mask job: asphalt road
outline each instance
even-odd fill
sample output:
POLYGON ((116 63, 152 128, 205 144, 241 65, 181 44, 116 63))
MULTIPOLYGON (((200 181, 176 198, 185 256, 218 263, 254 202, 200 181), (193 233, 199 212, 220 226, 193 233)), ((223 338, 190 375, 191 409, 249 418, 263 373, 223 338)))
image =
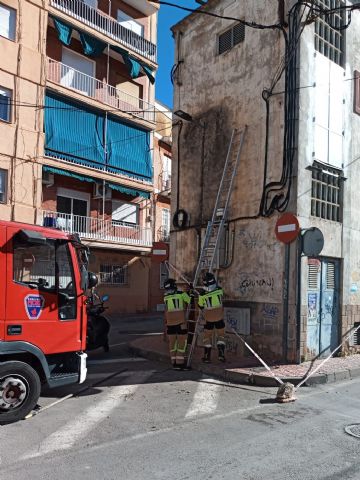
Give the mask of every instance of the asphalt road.
MULTIPOLYGON (((296 403, 281 405, 274 403, 275 389, 228 384, 203 376, 196 372, 178 372, 170 370, 166 365, 130 357, 125 344, 132 335, 131 328, 125 332, 118 329, 113 338, 113 348, 108 356, 99 351, 92 354, 89 368, 88 391, 63 399, 84 387, 78 386, 44 393, 40 401, 43 410, 33 417, 15 424, 0 427, 0 478, 71 480, 84 479, 169 480, 201 479, 248 480, 315 480, 360 479, 359 439, 345 433, 344 426, 360 422, 360 379, 327 386, 300 389, 296 403)), ((142 331, 139 327, 135 335, 142 331)))

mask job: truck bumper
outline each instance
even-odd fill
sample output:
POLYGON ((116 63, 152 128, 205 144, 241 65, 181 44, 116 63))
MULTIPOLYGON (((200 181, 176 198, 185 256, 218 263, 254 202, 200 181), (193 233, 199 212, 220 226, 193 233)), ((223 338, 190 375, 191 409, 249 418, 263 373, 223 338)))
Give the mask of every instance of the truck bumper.
POLYGON ((87 374, 87 369, 86 362, 87 354, 84 352, 80 353, 78 353, 79 359, 79 382, 80 384, 84 382, 86 378, 87 374))

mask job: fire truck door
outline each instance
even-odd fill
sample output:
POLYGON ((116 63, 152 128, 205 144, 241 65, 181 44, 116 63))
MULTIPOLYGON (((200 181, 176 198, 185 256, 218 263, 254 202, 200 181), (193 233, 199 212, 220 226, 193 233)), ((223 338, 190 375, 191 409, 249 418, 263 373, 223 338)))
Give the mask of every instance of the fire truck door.
POLYGON ((72 259, 67 242, 52 239, 38 238, 34 235, 8 227, 7 281, 5 339, 9 341, 23 340, 32 343, 41 349, 45 354, 49 354, 80 350, 81 346, 80 333, 81 320, 78 314, 78 299, 72 259))
POLYGON ((6 242, 6 226, 0 226, 0 244, 2 247, 2 251, 0 254, 0 289, 1 293, 0 310, 0 340, 4 339, 5 331, 5 312, 6 290, 6 256, 3 250, 5 246, 6 242))

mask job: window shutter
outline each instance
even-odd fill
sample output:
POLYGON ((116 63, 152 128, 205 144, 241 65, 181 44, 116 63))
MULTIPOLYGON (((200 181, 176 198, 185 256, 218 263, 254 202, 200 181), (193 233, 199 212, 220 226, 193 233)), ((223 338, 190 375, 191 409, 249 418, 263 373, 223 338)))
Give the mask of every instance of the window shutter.
POLYGON ((232 29, 231 29, 229 30, 228 30, 219 36, 219 54, 221 54, 230 49, 231 49, 232 45, 232 29))
POLYGON ((318 265, 309 264, 308 267, 308 289, 315 290, 319 289, 318 280, 318 275, 319 269, 318 265))
POLYGON ((359 114, 360 116, 360 72, 356 70, 354 72, 354 113, 359 114))
POLYGON ((239 23, 233 27, 233 44, 236 45, 241 42, 244 41, 245 37, 245 25, 241 23, 239 23))
POLYGON ((333 263, 329 263, 327 264, 326 281, 326 288, 330 290, 334 290, 335 288, 335 264, 333 263))

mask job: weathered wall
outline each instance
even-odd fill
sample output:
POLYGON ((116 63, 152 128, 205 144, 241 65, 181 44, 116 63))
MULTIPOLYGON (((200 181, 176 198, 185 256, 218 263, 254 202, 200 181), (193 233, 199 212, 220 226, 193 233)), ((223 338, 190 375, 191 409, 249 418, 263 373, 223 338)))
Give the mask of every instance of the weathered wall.
POLYGON ((91 249, 89 269, 99 276, 101 264, 110 265, 128 265, 128 283, 124 285, 99 284, 97 290, 100 295, 107 294, 111 297, 107 304, 109 308, 108 312, 112 314, 131 313, 139 313, 148 311, 150 258, 145 256, 139 256, 135 254, 113 250, 91 249))
POLYGON ((1 167, 8 171, 8 186, 7 203, 0 205, 0 215, 2 219, 23 221, 33 223, 36 217, 36 209, 40 206, 41 186, 41 171, 37 162, 43 151, 43 142, 42 123, 43 113, 41 108, 44 80, 44 71, 42 64, 45 44, 44 40, 47 18, 47 14, 42 7, 42 2, 38 1, 31 2, 23 0, 4 0, 3 4, 16 10, 16 36, 15 41, 0 37, 1 60, 0 85, 12 91, 12 115, 10 124, 0 120, 0 159, 1 167))
MULTIPOLYGON (((343 184, 343 206, 342 223, 329 221, 311 216, 311 171, 305 169, 315 161, 315 143, 313 122, 316 121, 316 88, 324 88, 329 82, 325 77, 322 82, 316 81, 315 74, 320 62, 328 61, 314 50, 314 29, 313 25, 307 27, 302 35, 301 46, 300 86, 310 86, 300 91, 299 139, 305 139, 299 143, 298 184, 298 214, 302 228, 317 227, 324 233, 325 245, 320 257, 341 258, 341 275, 339 297, 340 301, 339 324, 342 338, 353 327, 354 323, 360 321, 360 253, 359 246, 360 219, 358 215, 358 207, 360 200, 359 184, 360 166, 358 161, 360 150, 360 139, 358 133, 360 125, 360 116, 353 113, 354 87, 353 77, 355 69, 360 70, 359 38, 360 18, 359 12, 353 12, 351 26, 346 30, 346 63, 343 73, 343 81, 336 85, 336 95, 343 99, 342 119, 343 123, 343 137, 342 158, 337 166, 343 169, 345 180, 343 184)), ((306 358, 307 308, 307 294, 308 272, 307 259, 302 260, 302 355, 306 358)), ((349 342, 343 345, 343 353, 358 351, 359 347, 349 347, 349 342)))
MULTIPOLYGON (((177 48, 175 58, 182 61, 175 84, 174 110, 180 109, 190 114, 196 121, 176 125, 173 132, 173 153, 172 214, 179 208, 185 209, 190 217, 190 229, 173 233, 171 240, 171 261, 191 278, 196 264, 200 229, 210 218, 213 209, 232 129, 248 127, 228 214, 233 250, 230 266, 219 271, 219 279, 225 291, 227 305, 251 307, 251 334, 248 340, 269 360, 279 359, 282 354, 282 315, 284 248, 275 238, 274 232, 276 217, 249 219, 258 215, 263 184, 265 124, 265 103, 262 97, 263 89, 269 87, 284 53, 283 38, 278 31, 246 28, 244 41, 220 56, 216 49, 218 35, 236 22, 197 15, 193 15, 175 27, 174 31, 177 48)), ((278 23, 278 1, 268 1, 266 10, 262 0, 251 0, 241 2, 213 1, 208 4, 212 12, 265 24, 278 23)), ((270 119, 269 158, 267 181, 280 179, 282 165, 283 95, 276 95, 270 101, 270 119)), ((294 295, 292 290, 290 300, 289 350, 294 347, 295 322, 294 295)), ((295 277, 292 271, 291 280, 294 289, 295 277)), ((283 86, 281 81, 277 88, 280 92, 283 86)))

